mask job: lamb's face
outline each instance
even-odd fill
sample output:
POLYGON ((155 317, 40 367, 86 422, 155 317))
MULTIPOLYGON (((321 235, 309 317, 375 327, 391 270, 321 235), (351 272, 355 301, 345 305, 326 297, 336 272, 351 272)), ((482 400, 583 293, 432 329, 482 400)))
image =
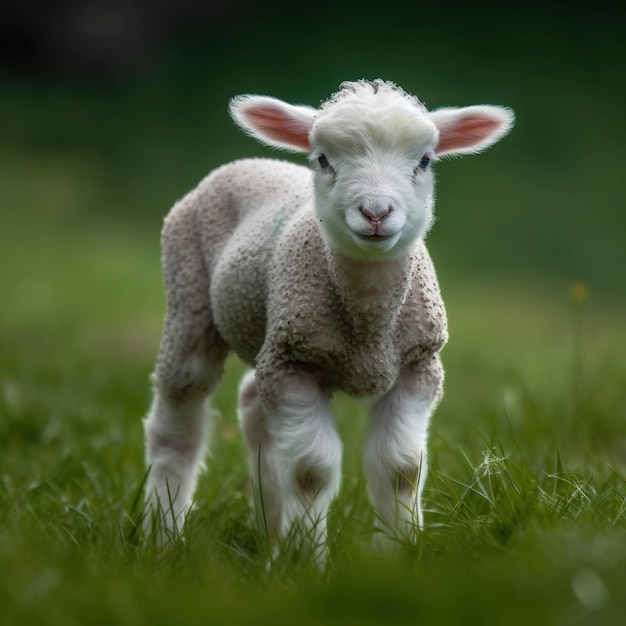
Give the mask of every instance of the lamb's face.
POLYGON ((274 98, 250 95, 233 98, 230 104, 231 115, 244 130, 268 145, 299 152, 307 152, 315 169, 316 208, 322 234, 331 248, 355 258, 398 257, 405 253, 416 239, 424 235, 432 221, 434 180, 430 167, 435 154, 473 154, 486 149, 503 137, 512 128, 514 117, 512 110, 492 105, 441 108, 429 113, 418 100, 390 83, 378 80, 342 83, 340 90, 318 109, 307 106, 289 104, 274 98))
POLYGON ((432 223, 434 178, 431 169, 438 140, 438 130, 421 109, 405 97, 397 93, 382 90, 345 97, 320 111, 309 136, 312 148, 311 159, 314 170, 316 207, 321 229, 329 246, 348 256, 366 259, 383 255, 398 256, 406 252, 416 239, 424 235, 432 223))

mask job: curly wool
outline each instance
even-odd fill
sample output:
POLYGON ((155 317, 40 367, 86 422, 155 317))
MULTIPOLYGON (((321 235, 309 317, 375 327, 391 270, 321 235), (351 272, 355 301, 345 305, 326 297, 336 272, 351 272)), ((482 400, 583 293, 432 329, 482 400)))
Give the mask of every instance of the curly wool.
MULTIPOLYGON (((388 276, 395 286, 394 296, 382 302, 373 297, 368 305, 354 309, 350 292, 363 281, 354 283, 358 276, 346 275, 347 259, 336 265, 320 234, 313 206, 311 170, 287 162, 268 159, 247 159, 225 165, 208 176, 198 188, 176 205, 166 220, 163 239, 169 249, 201 250, 210 284, 210 303, 219 336, 245 362, 257 368, 257 376, 272 376, 272 372, 282 372, 286 363, 303 364, 317 377, 324 388, 330 391, 339 389, 358 397, 383 394, 390 389, 404 365, 437 353, 447 340, 446 315, 432 263, 422 240, 416 241, 409 264, 388 276), (189 228, 170 230, 170 223, 186 223, 189 228), (188 241, 195 233, 196 243, 188 241)), ((188 280, 188 273, 164 263, 167 284, 188 280)), ((355 273, 364 265, 353 263, 355 273)), ((165 331, 177 333, 177 326, 165 331)))

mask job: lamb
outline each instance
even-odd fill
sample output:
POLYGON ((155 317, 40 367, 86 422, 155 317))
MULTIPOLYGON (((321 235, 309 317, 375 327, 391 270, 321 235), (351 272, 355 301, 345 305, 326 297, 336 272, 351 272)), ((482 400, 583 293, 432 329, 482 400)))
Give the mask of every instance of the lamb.
POLYGON ((337 390, 371 401, 371 421, 362 459, 378 527, 373 541, 380 550, 392 549, 397 540, 409 538, 424 524, 421 497, 427 473, 427 438, 430 416, 442 397, 443 371, 439 354, 447 339, 446 316, 434 269, 423 240, 433 221, 434 189, 433 163, 442 156, 477 153, 493 145, 511 129, 515 117, 509 108, 487 105, 428 110, 419 100, 392 83, 380 80, 347 82, 317 109, 255 94, 232 98, 229 113, 244 131, 269 146, 308 154, 310 168, 274 159, 243 159, 215 169, 169 212, 162 232, 163 266, 167 302, 164 332, 153 377, 154 397, 145 425, 148 472, 147 499, 162 535, 180 531, 191 503, 209 429, 206 400, 220 380, 225 359, 231 351, 252 367, 239 386, 239 418, 247 448, 252 482, 261 502, 260 523, 276 539, 298 531, 321 563, 326 559, 327 511, 340 486, 342 447, 329 410, 328 397, 337 390))

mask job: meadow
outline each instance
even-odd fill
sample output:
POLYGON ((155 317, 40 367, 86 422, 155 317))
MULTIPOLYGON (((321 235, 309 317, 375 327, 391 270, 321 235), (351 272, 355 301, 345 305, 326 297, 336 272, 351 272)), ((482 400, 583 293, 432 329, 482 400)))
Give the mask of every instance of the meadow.
MULTIPOLYGON (((551 49, 547 30, 536 32, 534 54, 551 50, 541 74, 534 73, 512 51, 492 69, 501 80, 474 69, 471 79, 447 56, 415 79, 408 61, 393 64, 393 54, 357 60, 349 53, 332 69, 311 65, 309 75, 291 81, 258 71, 276 60, 271 41, 257 59, 234 59, 219 84, 202 82, 201 60, 220 48, 219 35, 144 78, 112 85, 14 77, 4 80, 0 111, 2 122, 0 214, 0 622, 15 625, 216 623, 384 624, 618 624, 626 611, 626 354, 624 267, 623 125, 617 124, 615 66, 595 62, 611 56, 613 40, 597 27, 594 51, 578 52, 569 39, 551 49), (236 157, 270 153, 235 131, 224 108, 231 94, 256 91, 316 104, 344 78, 373 73, 396 80, 434 106, 482 101, 513 106, 519 122, 511 137, 484 155, 439 164, 438 221, 428 239, 450 318, 450 341, 443 354, 447 393, 433 420, 430 438, 430 474, 425 489, 426 525, 414 544, 401 546, 396 559, 385 562, 368 551, 374 524, 359 464, 368 414, 359 402, 339 395, 332 402, 344 446, 343 486, 329 518, 330 564, 323 577, 289 544, 268 568, 271 549, 252 524, 244 449, 236 421, 235 395, 242 364, 231 358, 223 383, 211 402, 216 415, 211 452, 183 538, 164 553, 141 530, 144 470, 142 418, 150 401, 149 379, 158 346, 164 305, 159 264, 159 232, 166 210, 214 166, 236 157), (595 110, 592 132, 581 132, 581 116, 595 110)), ((488 39, 472 51, 475 68, 487 57, 488 39)))

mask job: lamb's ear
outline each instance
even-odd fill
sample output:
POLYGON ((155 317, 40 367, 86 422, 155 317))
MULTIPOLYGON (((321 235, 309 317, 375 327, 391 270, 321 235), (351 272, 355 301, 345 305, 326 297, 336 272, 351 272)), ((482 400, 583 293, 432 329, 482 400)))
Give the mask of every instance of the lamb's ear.
POLYGON ((467 154, 476 153, 486 149, 498 141, 509 132, 513 125, 515 117, 512 110, 504 107, 489 105, 476 105, 459 108, 441 108, 428 113, 429 118, 433 121, 439 130, 439 141, 436 151, 436 155, 467 154))
POLYGON ((289 104, 275 98, 252 95, 235 96, 230 102, 229 107, 230 113, 236 123, 246 132, 267 145, 298 152, 310 152, 309 133, 315 119, 316 109, 306 106, 289 104))

